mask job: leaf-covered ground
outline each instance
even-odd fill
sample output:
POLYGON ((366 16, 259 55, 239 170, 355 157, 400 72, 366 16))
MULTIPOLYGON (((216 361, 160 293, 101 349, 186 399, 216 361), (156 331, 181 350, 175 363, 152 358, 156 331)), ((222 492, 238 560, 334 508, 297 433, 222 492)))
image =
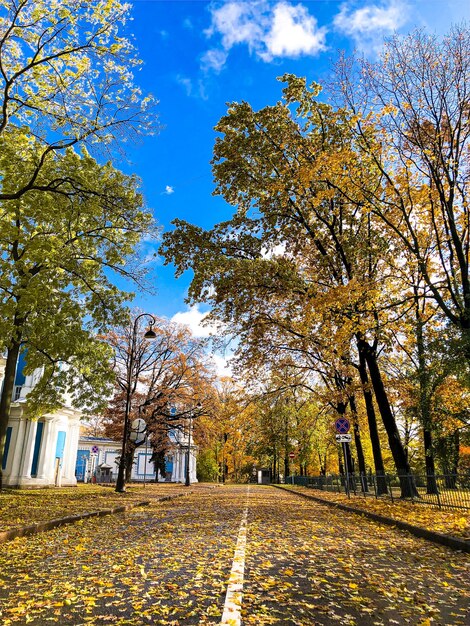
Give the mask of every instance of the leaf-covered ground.
POLYGON ((31 537, 16 539, 3 545, 0 557, 0 623, 4 626, 12 624, 30 624, 37 625, 56 624, 77 626, 83 624, 214 624, 220 621, 227 574, 230 570, 238 526, 239 505, 236 499, 214 497, 215 489, 201 490, 197 494, 165 502, 155 502, 149 506, 103 518, 93 518, 31 537))
MULTIPOLYGON (((39 490, 19 490, 7 489, 0 493, 0 532, 6 530, 71 515, 115 507, 124 504, 149 500, 164 496, 184 493, 189 489, 182 485, 163 483, 156 484, 151 483, 146 485, 129 485, 125 494, 117 494, 112 487, 87 484, 81 484, 76 488, 70 488, 39 490)), ((397 500, 393 503, 385 499, 365 498, 356 496, 348 499, 346 495, 298 487, 285 486, 297 490, 325 499, 372 512, 438 532, 470 540, 470 512, 463 510, 439 509, 427 505, 397 500)), ((192 485, 189 490, 200 489, 200 485, 192 485)))
POLYGON ((257 499, 256 509, 252 509, 248 533, 249 543, 243 611, 243 624, 260 626, 271 623, 280 626, 332 625, 383 626, 391 624, 423 626, 437 625, 444 626, 468 625, 470 621, 469 603, 470 595, 469 560, 467 555, 449 550, 390 527, 298 497, 294 500, 288 492, 279 491, 277 498, 269 494, 257 499))
POLYGON ((433 531, 446 534, 465 539, 470 540, 470 511, 462 509, 441 509, 417 502, 396 500, 392 503, 389 499, 377 499, 370 497, 352 496, 348 498, 346 494, 342 494, 303 487, 297 487, 285 486, 286 489, 295 490, 305 494, 310 494, 321 499, 346 505, 356 509, 370 511, 374 513, 433 531))
POLYGON ((149 499, 184 492, 185 487, 177 484, 153 483, 145 486, 141 485, 129 485, 125 493, 116 493, 112 486, 107 487, 98 485, 86 484, 81 484, 76 488, 68 488, 33 490, 25 490, 5 489, 0 494, 0 531, 8 530, 19 527, 72 515, 112 508, 125 504, 149 500, 149 499))
POLYGON ((133 626, 168 624, 176 626, 220 624, 226 588, 249 488, 245 578, 242 608, 243 625, 315 626, 348 625, 381 626, 392 624, 420 626, 462 626, 470 623, 469 605, 470 585, 468 556, 436 545, 403 532, 270 487, 228 486, 210 489, 201 486, 186 497, 164 502, 153 502, 150 506, 103 518, 93 518, 31 537, 16 539, 2 545, 0 556, 0 622, 2 626, 21 625, 44 626, 55 623, 66 626, 97 625, 133 626))

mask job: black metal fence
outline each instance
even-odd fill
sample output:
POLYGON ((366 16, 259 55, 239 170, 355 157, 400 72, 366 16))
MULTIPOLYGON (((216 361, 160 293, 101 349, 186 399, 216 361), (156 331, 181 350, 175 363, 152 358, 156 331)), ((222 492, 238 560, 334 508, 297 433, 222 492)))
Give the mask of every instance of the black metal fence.
POLYGON ((405 500, 435 506, 441 508, 470 509, 470 474, 458 475, 454 474, 440 475, 429 475, 409 474, 400 476, 391 474, 379 475, 369 474, 365 475, 351 474, 348 481, 344 475, 309 476, 290 476, 286 478, 285 483, 298 485, 329 492, 345 493, 349 496, 371 497, 388 499, 393 502, 397 500, 405 500))

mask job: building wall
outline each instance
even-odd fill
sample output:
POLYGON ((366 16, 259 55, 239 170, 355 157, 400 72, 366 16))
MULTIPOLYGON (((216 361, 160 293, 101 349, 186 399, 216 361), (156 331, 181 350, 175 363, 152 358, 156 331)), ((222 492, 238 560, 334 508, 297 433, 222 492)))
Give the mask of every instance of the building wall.
MULTIPOLYGON (((7 444, 3 461, 3 481, 5 486, 28 488, 63 486, 76 486, 75 470, 81 412, 66 406, 53 413, 44 415, 39 420, 27 418, 26 397, 38 378, 39 372, 29 376, 24 376, 21 371, 17 374, 7 433, 7 444)), ((4 361, 0 357, 0 384, 3 377, 4 361)))
MULTIPOLYGON (((3 482, 5 486, 28 488, 63 486, 76 486, 78 480, 88 481, 97 477, 100 466, 104 464, 109 466, 107 480, 115 481, 117 474, 116 458, 120 456, 120 443, 112 441, 88 437, 80 437, 80 421, 83 413, 69 406, 64 406, 53 413, 44 415, 38 420, 29 419, 27 414, 26 399, 28 393, 34 386, 42 373, 37 372, 27 376, 23 375, 20 360, 17 374, 7 433, 7 439, 3 462, 3 482)), ((159 481, 179 482, 184 483, 186 479, 186 464, 188 445, 188 434, 174 430, 169 435, 169 450, 166 462, 167 471, 165 476, 159 476, 159 481)), ((155 479, 154 464, 150 462, 151 450, 141 446, 136 451, 135 462, 132 472, 132 480, 142 481, 155 479)), ((190 483, 196 483, 196 448, 191 441, 190 454, 190 483)), ((4 361, 0 355, 0 385, 3 377, 4 361)))
MULTIPOLYGON (((79 440, 75 474, 78 481, 89 482, 95 480, 99 482, 116 482, 118 467, 116 460, 121 456, 121 443, 109 439, 83 436, 79 440), (105 470, 100 469, 105 466, 105 470), (106 466, 110 466, 109 471, 106 466)), ((186 478, 185 474, 187 450, 183 443, 170 439, 170 447, 166 459, 166 467, 167 471, 165 477, 160 473, 158 477, 159 482, 177 482, 184 483, 186 478)), ((133 481, 155 480, 155 474, 154 465, 150 461, 152 454, 150 447, 146 449, 145 444, 136 449, 131 477, 133 481)), ((191 445, 190 464, 190 483, 197 483, 196 472, 196 447, 191 445)))

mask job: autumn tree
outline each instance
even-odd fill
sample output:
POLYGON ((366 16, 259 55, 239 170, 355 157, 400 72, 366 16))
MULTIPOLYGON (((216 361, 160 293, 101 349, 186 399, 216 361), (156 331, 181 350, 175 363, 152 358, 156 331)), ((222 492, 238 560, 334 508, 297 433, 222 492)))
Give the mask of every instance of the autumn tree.
MULTIPOLYGON (((163 253, 176 264, 179 273, 191 266, 196 273, 190 289, 190 297, 211 303, 213 316, 232 324, 240 336, 240 350, 251 349, 262 359, 272 351, 273 335, 283 348, 316 359, 320 351, 322 361, 349 360, 352 339, 367 366, 398 473, 405 476, 410 471, 381 374, 378 360, 383 316, 387 317, 386 308, 379 295, 387 279, 381 258, 387 254, 387 241, 371 218, 366 204, 352 191, 349 199, 335 189, 345 170, 354 168, 365 178, 375 178, 377 171, 350 146, 352 136, 346 121, 349 113, 318 102, 318 85, 308 89, 304 80, 287 74, 283 102, 256 112, 247 103, 233 104, 216 128, 222 135, 216 141, 214 161, 217 192, 238 209, 233 218, 207 232, 178 220, 176 230, 165 237, 163 253)), ((378 473, 384 469, 377 464, 378 473)))
POLYGON ((114 286, 111 277, 115 273, 138 280, 137 265, 130 264, 140 238, 153 232, 152 217, 145 211, 133 177, 124 176, 109 164, 98 165, 86 148, 110 155, 127 138, 151 131, 150 101, 133 82, 132 70, 140 64, 131 43, 119 32, 128 17, 129 6, 116 0, 94 3, 48 0, 0 0, 0 208, 2 215, 1 253, 2 273, 0 292, 3 322, 0 338, 7 355, 4 383, 0 403, 0 458, 3 452, 15 368, 20 346, 27 350, 27 368, 43 368, 44 375, 28 399, 31 416, 57 406, 66 387, 71 389, 78 405, 90 408, 91 401, 107 393, 110 378, 108 346, 96 340, 95 333, 123 320, 123 305, 126 295, 114 286))
MULTIPOLYGON (((96 338, 108 325, 122 321, 126 316, 124 304, 128 294, 116 287, 113 281, 117 275, 139 282, 142 275, 137 263, 139 242, 144 235, 153 236, 155 229, 151 214, 146 211, 134 177, 124 175, 109 164, 100 165, 86 152, 79 154, 70 148, 63 154, 56 153, 47 160, 37 177, 37 181, 57 179, 64 180, 61 193, 32 190, 15 200, 1 200, 0 205, 2 227, 0 235, 0 308, 3 322, 0 331, 1 345, 6 354, 4 381, 0 399, 0 457, 3 453, 17 361, 20 350, 26 351, 26 362, 29 373, 38 368, 44 373, 28 397, 29 415, 34 416, 54 409, 61 403, 64 392, 69 390, 74 403, 86 410, 96 410, 96 402, 107 395, 112 374, 109 367, 110 351, 107 345, 96 338)), ((6 166, 1 155, 2 190, 12 189, 23 174, 21 170, 14 172, 11 165, 6 166)))
POLYGON ((372 165, 380 176, 370 185, 363 176, 357 178, 355 170, 345 172, 344 179, 338 186, 348 198, 352 187, 370 205, 372 214, 394 238, 398 247, 405 249, 414 262, 429 292, 444 316, 460 332, 463 353, 470 356, 469 201, 470 116, 469 101, 470 67, 470 30, 465 25, 453 28, 442 40, 419 29, 404 38, 398 35, 386 41, 379 61, 369 62, 364 59, 345 59, 339 64, 332 89, 336 90, 338 103, 354 113, 348 119, 356 148, 372 165))
MULTIPOLYGON (((0 163, 1 177, 0 200, 17 200, 30 191, 49 191, 55 195, 69 193, 70 180, 75 178, 73 172, 57 172, 47 165, 61 151, 80 144, 108 153, 124 141, 151 130, 150 97, 144 97, 133 81, 133 71, 141 64, 130 41, 121 32, 129 17, 130 5, 117 0, 90 2, 71 0, 0 0, 0 163), (20 176, 9 177, 9 172, 21 172, 20 176)), ((86 185, 86 181, 78 178, 76 184, 86 185)))
MULTIPOLYGON (((160 460, 166 450, 168 429, 181 428, 189 418, 197 418, 207 412, 211 397, 210 384, 213 376, 206 352, 206 341, 192 337, 188 328, 153 315, 136 314, 128 323, 115 328, 106 338, 113 351, 113 369, 115 376, 115 390, 106 414, 109 421, 107 428, 107 435, 122 440, 127 396, 129 400, 129 419, 141 418, 145 421, 150 443, 155 459, 160 460), (145 339, 145 328, 149 323, 156 337, 151 340, 145 339)), ((128 480, 131 472, 135 446, 131 440, 126 438, 126 453, 125 466, 128 480)))

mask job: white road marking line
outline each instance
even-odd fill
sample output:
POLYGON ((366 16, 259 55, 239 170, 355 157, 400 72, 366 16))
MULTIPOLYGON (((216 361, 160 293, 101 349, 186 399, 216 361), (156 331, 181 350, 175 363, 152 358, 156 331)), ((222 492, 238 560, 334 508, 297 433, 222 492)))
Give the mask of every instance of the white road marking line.
POLYGON ((243 595, 243 590, 246 546, 249 486, 247 489, 246 506, 243 513, 238 535, 237 543, 236 547, 227 589, 222 619, 220 624, 228 626, 240 626, 241 622, 241 610, 243 595))

